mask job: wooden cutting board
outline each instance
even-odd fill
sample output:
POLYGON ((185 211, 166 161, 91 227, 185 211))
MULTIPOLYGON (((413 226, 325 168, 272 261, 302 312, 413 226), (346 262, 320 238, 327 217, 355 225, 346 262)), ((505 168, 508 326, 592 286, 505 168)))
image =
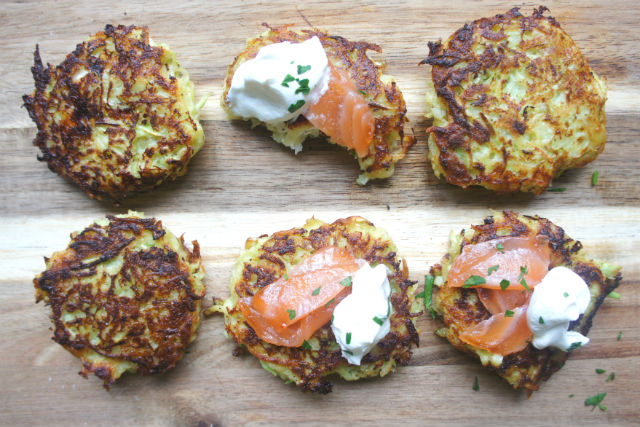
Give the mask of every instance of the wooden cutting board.
MULTIPOLYGON (((482 189, 461 190, 436 179, 426 161, 425 109, 423 99, 429 68, 416 66, 427 55, 427 42, 446 37, 465 22, 505 11, 515 4, 500 1, 458 2, 436 0, 355 2, 228 1, 206 2, 159 1, 142 4, 120 1, 3 2, 0 8, 0 281, 0 425, 48 426, 301 424, 308 425, 573 425, 638 425, 640 421, 640 267, 640 172, 640 58, 638 54, 640 6, 634 1, 551 3, 552 13, 581 48, 596 71, 607 79, 610 88, 607 109, 609 139, 604 153, 589 166, 563 174, 553 185, 568 188, 560 194, 498 196, 482 189), (478 222, 493 209, 512 209, 548 217, 582 242, 591 256, 623 265, 622 299, 607 299, 595 319, 588 346, 573 353, 565 367, 528 400, 432 333, 440 324, 425 316, 419 320, 420 342, 409 365, 384 378, 350 383, 336 380, 333 392, 325 396, 306 394, 265 372, 252 357, 232 357, 233 343, 225 337, 222 317, 204 319, 198 338, 177 368, 168 374, 150 377, 127 375, 107 392, 96 378, 86 380, 77 375, 79 362, 51 340, 48 307, 34 304, 32 278, 44 268, 42 257, 67 246, 70 231, 81 229, 103 215, 126 212, 129 207, 160 218, 175 233, 200 241, 206 269, 207 296, 227 297, 230 269, 246 238, 297 226, 313 215, 326 221, 357 214, 388 230, 408 263, 412 278, 419 281, 444 252, 449 232, 478 222), (21 96, 34 90, 29 69, 35 44, 39 43, 44 60, 56 64, 82 40, 111 23, 149 25, 154 40, 169 43, 196 84, 197 96, 212 95, 201 116, 207 140, 184 178, 118 206, 92 200, 36 161, 37 149, 31 145, 36 129, 22 106, 21 96), (392 179, 360 187, 355 182, 359 170, 344 149, 314 140, 298 156, 270 140, 266 132, 227 121, 218 104, 226 68, 248 39, 263 31, 263 23, 313 25, 354 40, 366 40, 382 46, 389 73, 395 75, 407 101, 411 128, 418 141, 392 179), (607 412, 584 407, 584 398, 605 391, 607 412), (591 174, 599 170, 599 185, 591 187, 591 174), (615 381, 605 382, 609 372, 615 372, 615 381), (481 389, 471 390, 476 375, 481 389)), ((535 4, 527 3, 522 10, 529 14, 535 4)))

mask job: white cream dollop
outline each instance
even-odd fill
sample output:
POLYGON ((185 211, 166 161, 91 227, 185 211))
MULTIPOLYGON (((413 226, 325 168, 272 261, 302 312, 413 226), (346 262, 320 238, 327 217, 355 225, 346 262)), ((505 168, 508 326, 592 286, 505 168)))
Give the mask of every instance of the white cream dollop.
POLYGON ((318 37, 315 36, 301 43, 284 42, 271 44, 261 48, 255 58, 243 62, 235 71, 229 91, 226 97, 226 102, 233 114, 245 118, 256 118, 264 122, 282 122, 293 119, 300 115, 306 106, 317 101, 328 88, 330 72, 327 55, 318 37))
POLYGON ((568 331, 569 323, 579 318, 586 310, 589 305, 591 297, 588 286, 581 277, 568 268, 560 266, 550 270, 539 284, 534 287, 527 312, 527 323, 533 334, 533 344, 537 349, 541 349, 552 346, 565 351, 587 344, 590 340, 585 336, 575 331, 568 331))
POLYGON ((333 314, 332 329, 335 337, 342 350, 342 354, 352 365, 360 365, 362 359, 390 330, 390 324, 391 306, 389 300, 391 290, 387 275, 387 268, 382 264, 372 268, 367 262, 354 275, 352 281, 352 293, 340 302, 336 307, 333 314))

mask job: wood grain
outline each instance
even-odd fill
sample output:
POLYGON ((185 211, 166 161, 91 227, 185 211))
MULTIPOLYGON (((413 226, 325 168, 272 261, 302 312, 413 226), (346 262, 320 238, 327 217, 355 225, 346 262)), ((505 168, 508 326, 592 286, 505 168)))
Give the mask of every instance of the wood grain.
MULTIPOLYGON (((0 425, 274 425, 390 425, 637 425, 640 418, 640 267, 640 172, 640 55, 637 48, 640 8, 635 1, 551 3, 552 13, 582 49, 597 72, 606 77, 609 87, 607 111, 608 142, 604 153, 589 166, 563 174, 553 185, 568 188, 563 194, 497 196, 482 189, 461 190, 436 179, 427 163, 423 92, 429 69, 416 64, 427 55, 426 42, 446 37, 466 21, 506 11, 513 3, 490 1, 463 3, 446 1, 302 2, 180 2, 170 1, 138 3, 115 1, 98 5, 84 1, 4 1, 0 10, 0 181, 0 397, 0 425), (69 233, 106 214, 126 212, 130 207, 158 217, 174 232, 201 242, 208 296, 227 297, 230 269, 246 238, 296 226, 312 215, 327 221, 358 214, 389 230, 416 281, 444 254, 449 232, 479 221, 493 209, 512 209, 548 217, 581 242, 593 257, 612 261, 624 266, 620 300, 608 299, 595 318, 589 345, 573 354, 566 366, 528 400, 432 334, 438 323, 424 316, 419 321, 421 343, 409 365, 384 378, 353 383, 338 381, 328 396, 305 394, 266 373, 252 357, 232 357, 233 343, 225 337, 222 317, 206 318, 186 358, 170 373, 152 377, 126 375, 107 393, 96 378, 85 380, 78 376, 79 362, 50 339, 48 307, 34 304, 32 277, 44 268, 42 257, 67 246, 69 233), (108 23, 149 25, 153 39, 170 44, 196 84, 197 96, 212 95, 201 116, 207 140, 185 177, 120 205, 93 201, 36 160, 37 150, 31 143, 36 130, 22 105, 21 96, 34 90, 29 70, 34 46, 39 42, 43 60, 56 64, 82 40, 108 23), (227 65, 243 47, 246 39, 262 31, 261 22, 306 26, 305 21, 350 39, 364 39, 382 45, 389 73, 394 75, 407 100, 411 128, 418 141, 391 179, 362 187, 356 185, 357 165, 341 148, 312 140, 299 156, 271 141, 266 131, 227 121, 218 104, 227 65), (607 412, 585 408, 584 398, 605 391, 607 412), (617 374, 613 382, 594 372, 598 367, 617 374), (591 187, 591 174, 599 170, 599 185, 591 187), (475 376, 479 378, 480 392, 471 389, 475 376)), ((526 2, 522 9, 528 13, 534 5, 526 2)))

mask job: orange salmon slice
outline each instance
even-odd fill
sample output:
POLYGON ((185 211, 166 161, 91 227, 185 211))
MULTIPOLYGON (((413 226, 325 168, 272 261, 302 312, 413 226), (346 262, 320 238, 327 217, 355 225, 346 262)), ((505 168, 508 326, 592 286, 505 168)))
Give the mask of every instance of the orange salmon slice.
POLYGON ((525 290, 503 290, 485 289, 479 288, 477 291, 479 299, 491 314, 496 314, 503 313, 507 310, 512 310, 517 307, 526 304, 530 297, 530 293, 525 290))
POLYGON ((327 90, 317 101, 309 106, 304 115, 312 124, 337 143, 355 151, 358 157, 362 158, 368 154, 370 145, 373 138, 375 126, 375 119, 368 104, 346 72, 330 66, 330 77, 327 90))
POLYGON ((260 338, 269 343, 290 347, 297 347, 301 345, 330 320, 335 306, 351 292, 351 287, 340 283, 346 278, 354 274, 360 267, 363 261, 356 260, 349 250, 332 246, 317 251, 312 255, 293 267, 287 274, 262 289, 252 297, 239 299, 239 306, 246 320, 260 338))
POLYGON ((550 251, 548 245, 533 236, 527 237, 505 237, 475 244, 466 245, 459 256, 455 260, 448 274, 448 286, 457 287, 465 286, 465 282, 472 276, 480 276, 487 282, 473 287, 500 290, 502 280, 509 281, 508 291, 525 289, 520 280, 524 278, 528 287, 532 288, 543 279, 548 271, 550 260, 550 251), (522 274, 522 268, 526 268, 526 274, 522 274))
POLYGON ((527 346, 532 334, 526 319, 527 304, 513 309, 512 316, 507 317, 505 313, 496 314, 489 318, 473 326, 466 329, 460 333, 459 338, 464 342, 473 346, 495 353, 506 355, 523 350, 527 346))

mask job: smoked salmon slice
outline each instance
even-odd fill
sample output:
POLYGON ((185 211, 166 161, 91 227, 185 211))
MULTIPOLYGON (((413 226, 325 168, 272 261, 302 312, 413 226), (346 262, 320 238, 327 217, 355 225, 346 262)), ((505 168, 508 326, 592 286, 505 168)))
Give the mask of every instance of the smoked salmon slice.
POLYGON ((479 288, 477 291, 479 299, 491 314, 496 314, 503 313, 507 310, 511 310, 528 302, 531 294, 525 290, 503 290, 485 289, 479 288))
POLYGON ((541 281, 548 271, 550 260, 550 250, 547 244, 532 235, 527 237, 505 237, 475 244, 466 245, 459 256, 455 260, 448 274, 448 285, 452 287, 469 286, 474 283, 479 283, 475 287, 501 290, 501 283, 509 283, 508 290, 525 290, 521 280, 524 279, 528 288, 532 288, 541 281), (485 280, 476 281, 468 281, 473 276, 479 276, 485 280))
POLYGON ((459 336, 460 340, 475 347, 503 355, 514 353, 522 350, 527 346, 532 334, 527 322, 526 315, 528 304, 515 308, 509 312, 496 314, 489 318, 481 322, 462 331, 459 336))
POLYGON ((362 158, 368 154, 370 144, 373 138, 375 126, 375 119, 368 104, 346 72, 331 66, 328 88, 318 101, 309 106, 304 115, 312 124, 337 143, 355 151, 358 157, 362 158))
POLYGON ((239 306, 246 320, 262 340, 273 344, 290 347, 297 347, 301 345, 330 320, 336 304, 351 292, 350 280, 344 280, 355 273, 364 261, 355 259, 351 252, 342 248, 331 246, 319 250, 295 266, 285 275, 262 289, 252 297, 240 298, 239 306))

